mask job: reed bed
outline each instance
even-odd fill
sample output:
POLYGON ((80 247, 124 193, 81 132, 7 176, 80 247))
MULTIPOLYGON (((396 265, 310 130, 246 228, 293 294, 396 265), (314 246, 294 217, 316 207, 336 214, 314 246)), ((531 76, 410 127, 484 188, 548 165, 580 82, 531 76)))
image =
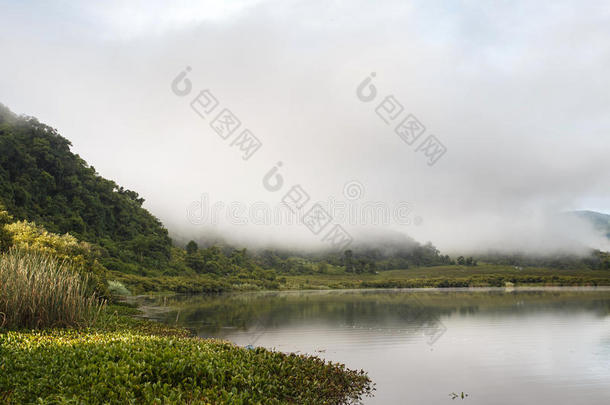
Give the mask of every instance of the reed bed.
POLYGON ((87 279, 82 277, 63 262, 59 262, 51 256, 40 253, 16 249, 12 249, 0 256, 0 328, 23 328, 36 329, 50 327, 75 327, 92 326, 105 303, 94 295, 86 293, 87 279))

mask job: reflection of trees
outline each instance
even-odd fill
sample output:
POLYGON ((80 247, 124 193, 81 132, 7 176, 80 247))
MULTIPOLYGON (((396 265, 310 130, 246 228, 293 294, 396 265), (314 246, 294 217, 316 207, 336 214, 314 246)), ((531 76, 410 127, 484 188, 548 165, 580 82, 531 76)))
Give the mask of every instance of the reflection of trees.
POLYGON ((428 325, 453 314, 468 316, 478 313, 495 314, 510 314, 546 311, 585 311, 604 316, 610 313, 610 291, 514 291, 494 290, 474 292, 468 291, 445 291, 415 292, 391 290, 363 290, 357 291, 303 292, 279 292, 165 297, 149 303, 167 306, 170 310, 157 315, 158 319, 173 324, 179 311, 178 323, 195 329, 201 334, 214 334, 225 327, 247 330, 253 327, 275 328, 279 326, 312 322, 363 327, 413 328, 428 325))

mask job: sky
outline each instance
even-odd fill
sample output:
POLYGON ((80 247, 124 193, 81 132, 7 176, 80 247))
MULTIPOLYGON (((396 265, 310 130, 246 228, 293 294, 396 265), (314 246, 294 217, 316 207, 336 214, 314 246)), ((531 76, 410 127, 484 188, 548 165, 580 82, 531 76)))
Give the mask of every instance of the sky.
POLYGON ((147 209, 162 220, 178 240, 219 235, 241 244, 323 245, 326 232, 337 224, 357 242, 385 233, 408 235, 422 242, 431 241, 445 253, 478 250, 568 251, 585 245, 608 249, 608 241, 586 224, 557 214, 585 208, 610 214, 610 4, 602 1, 296 1, 292 0, 83 2, 69 1, 0 1, 0 101, 17 113, 34 116, 56 129, 73 143, 73 149, 103 176, 140 193, 147 209), (318 201, 330 220, 324 229, 311 229, 292 216, 307 214, 318 201), (306 194, 310 198, 295 215, 281 201, 303 202, 306 194), (223 127, 226 109, 241 125, 223 127), (283 186, 274 190, 279 175, 283 186))

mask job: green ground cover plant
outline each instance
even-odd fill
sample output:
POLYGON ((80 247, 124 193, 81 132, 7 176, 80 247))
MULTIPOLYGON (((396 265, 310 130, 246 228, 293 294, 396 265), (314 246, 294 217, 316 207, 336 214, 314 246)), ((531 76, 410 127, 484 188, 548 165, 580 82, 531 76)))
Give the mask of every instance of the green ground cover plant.
POLYGON ((282 353, 261 348, 250 350, 226 342, 192 337, 187 330, 127 317, 136 310, 130 308, 111 306, 103 311, 95 327, 82 329, 8 330, 0 331, 0 402, 8 404, 82 404, 255 404, 340 404, 356 402, 373 391, 373 385, 365 372, 349 370, 344 365, 329 363, 316 357, 282 353))

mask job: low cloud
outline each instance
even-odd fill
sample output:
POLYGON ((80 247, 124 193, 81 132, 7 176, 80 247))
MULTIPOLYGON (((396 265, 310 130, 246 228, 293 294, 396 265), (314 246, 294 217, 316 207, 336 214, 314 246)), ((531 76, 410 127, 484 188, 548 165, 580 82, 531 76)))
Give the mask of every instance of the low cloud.
POLYGON ((355 180, 364 190, 355 203, 380 202, 391 207, 409 203, 412 223, 341 223, 354 237, 363 239, 377 231, 398 232, 424 242, 430 240, 445 252, 493 249, 544 252, 581 250, 582 246, 607 247, 607 240, 585 223, 557 220, 555 214, 575 209, 610 210, 610 146, 608 106, 610 90, 610 10, 604 3, 552 2, 471 3, 397 2, 372 3, 246 1, 227 6, 170 5, 162 1, 127 7, 116 1, 102 7, 65 1, 60 7, 38 2, 5 5, 0 20, 0 51, 7 62, 0 65, 0 100, 17 112, 37 116, 73 142, 75 151, 106 176, 146 197, 145 206, 162 219, 178 238, 191 238, 213 231, 244 244, 269 243, 318 246, 321 238, 300 225, 231 224, 226 218, 217 224, 192 224, 187 215, 190 205, 206 193, 217 201, 276 206, 293 185, 301 185, 314 201, 346 201, 344 186, 355 180), (223 108, 229 108, 264 146, 247 161, 188 105, 197 91, 210 89, 223 108), (447 150, 432 166, 426 156, 395 133, 395 123, 386 124, 375 111, 382 100, 391 95, 426 127, 424 138, 433 134, 447 150), (193 93, 183 98, 172 93, 169 83, 189 65, 193 93), (285 188, 272 193, 262 185, 263 177, 280 161, 285 188), (356 88, 373 72, 378 98, 368 104, 356 97, 356 88))

